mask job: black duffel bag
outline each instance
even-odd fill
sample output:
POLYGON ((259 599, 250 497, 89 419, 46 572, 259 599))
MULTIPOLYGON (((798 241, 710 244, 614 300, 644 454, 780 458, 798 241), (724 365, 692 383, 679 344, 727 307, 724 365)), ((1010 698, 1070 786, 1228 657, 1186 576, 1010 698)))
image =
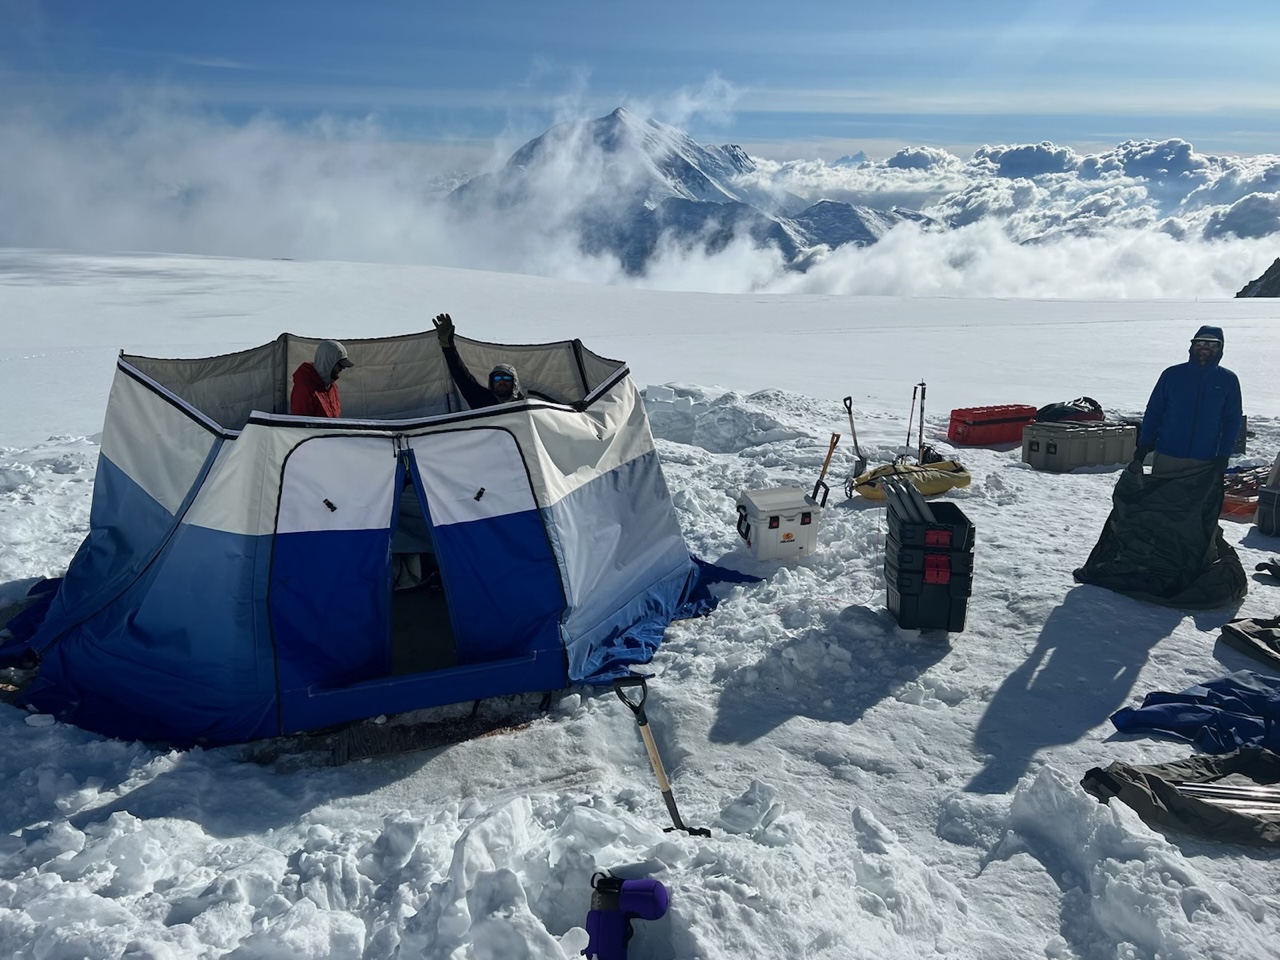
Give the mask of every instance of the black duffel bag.
POLYGON ((1105 414, 1101 405, 1095 400, 1089 397, 1081 397, 1071 401, 1053 403, 1037 409, 1036 422, 1087 421, 1105 421, 1105 414))

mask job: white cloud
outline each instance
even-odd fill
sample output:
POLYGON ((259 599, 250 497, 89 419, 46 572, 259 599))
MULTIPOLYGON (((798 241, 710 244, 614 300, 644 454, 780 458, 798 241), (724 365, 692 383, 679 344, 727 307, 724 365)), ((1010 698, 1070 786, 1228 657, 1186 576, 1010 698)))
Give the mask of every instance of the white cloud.
MULTIPOLYGON (((966 159, 933 147, 914 147, 859 165, 757 160, 756 170, 729 185, 801 204, 827 199, 882 208, 913 208, 959 228, 940 232, 898 226, 870 249, 818 250, 807 274, 785 271, 775 250, 759 250, 743 236, 721 237, 714 255, 692 242, 659 235, 641 238, 650 258, 644 276, 603 243, 579 242, 583 213, 607 208, 627 183, 644 184, 652 169, 645 158, 601 151, 581 124, 570 123, 550 134, 515 194, 503 194, 499 212, 485 203, 463 216, 449 212, 439 199, 465 176, 440 149, 387 138, 376 120, 342 121, 323 115, 301 130, 264 116, 235 125, 174 97, 130 102, 91 128, 12 109, 0 119, 0 245, 94 250, 160 250, 237 256, 417 262, 541 274, 591 282, 722 292, 761 290, 909 295, 1074 297, 1229 296, 1273 261, 1280 231, 1280 156, 1220 157, 1199 153, 1186 140, 1131 140, 1099 153, 1083 154, 1049 143, 983 146, 966 159)), ((740 94, 714 74, 700 87, 680 91, 666 102, 627 106, 638 116, 725 118, 740 94)), ((508 133, 495 144, 487 169, 496 170, 536 131, 513 106, 508 133)), ((584 108, 588 78, 584 72, 563 97, 559 114, 570 122, 597 114, 584 108)), ((627 226, 594 217, 598 239, 627 226)))
POLYGON ((1205 238, 1212 239, 1233 236, 1243 238, 1267 238, 1280 232, 1280 194, 1268 194, 1254 193, 1242 198, 1224 211, 1214 211, 1204 229, 1205 238))

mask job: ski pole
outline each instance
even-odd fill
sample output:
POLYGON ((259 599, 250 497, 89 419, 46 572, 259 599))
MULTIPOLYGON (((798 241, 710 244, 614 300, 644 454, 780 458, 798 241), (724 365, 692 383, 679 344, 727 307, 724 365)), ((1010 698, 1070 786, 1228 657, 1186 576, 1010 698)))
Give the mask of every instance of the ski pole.
POLYGON ((919 422, 918 463, 924 463, 924 443, 923 434, 925 423, 925 407, 926 383, 922 380, 919 385, 920 391, 920 410, 921 418, 919 422))
POLYGON ((613 683, 615 691, 624 704, 634 713, 664 800, 674 824, 673 828, 666 828, 666 833, 676 828, 694 836, 712 836, 707 828, 690 828, 683 823, 677 808, 668 779, 651 732, 644 707, 647 696, 646 678, 642 676, 630 676, 615 679, 613 683), (640 694, 638 701, 633 701, 624 692, 624 688, 639 686, 640 694))
POLYGON ((915 405, 919 386, 918 384, 913 387, 912 397, 905 443, 904 444, 905 448, 909 449, 912 429, 914 418, 915 405))

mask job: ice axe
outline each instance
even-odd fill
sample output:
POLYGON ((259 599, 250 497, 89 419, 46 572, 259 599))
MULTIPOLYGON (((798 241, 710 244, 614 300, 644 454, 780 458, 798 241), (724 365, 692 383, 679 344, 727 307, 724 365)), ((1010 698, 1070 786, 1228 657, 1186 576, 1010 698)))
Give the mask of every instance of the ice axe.
POLYGON ((859 476, 866 471, 868 464, 867 458, 861 452, 857 437, 853 414, 852 396, 846 396, 843 401, 848 416, 852 441, 856 458, 853 470, 853 476, 859 476))
POLYGON ((812 499, 818 502, 821 507, 825 507, 829 492, 829 486, 824 482, 827 471, 840 437, 838 433, 831 434, 830 445, 822 466, 819 477, 812 492, 812 499), (819 501, 819 490, 823 492, 819 501))
POLYGON ((649 727, 645 709, 647 694, 646 678, 642 676, 629 676, 613 680, 615 691, 624 704, 634 713, 665 803, 674 823, 674 827, 666 828, 666 833, 677 829, 694 836, 711 837, 709 829, 688 827, 683 822, 678 811, 665 770, 649 727), (627 688, 640 687, 639 700, 633 700, 623 691, 627 688))

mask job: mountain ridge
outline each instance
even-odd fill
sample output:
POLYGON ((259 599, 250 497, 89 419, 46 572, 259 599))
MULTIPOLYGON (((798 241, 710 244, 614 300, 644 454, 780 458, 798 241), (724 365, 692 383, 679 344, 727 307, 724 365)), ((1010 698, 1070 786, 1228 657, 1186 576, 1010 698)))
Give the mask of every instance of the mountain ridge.
POLYGON ((1263 274, 1254 280, 1248 283, 1236 294, 1236 298, 1273 298, 1280 297, 1280 258, 1277 258, 1263 274))
POLYGON ((835 200, 810 201, 785 191, 771 191, 745 179, 758 165, 738 144, 700 145, 682 130, 619 108, 602 118, 561 122, 519 147, 498 172, 478 175, 449 193, 447 201, 456 212, 473 215, 484 211, 509 219, 530 218, 543 229, 575 233, 583 253, 615 255, 629 274, 642 274, 664 239, 711 254, 720 251, 737 236, 749 237, 758 246, 773 246, 788 269, 803 271, 822 253, 848 244, 870 246, 899 223, 912 222, 926 226, 938 223, 915 210, 873 208, 835 200))

